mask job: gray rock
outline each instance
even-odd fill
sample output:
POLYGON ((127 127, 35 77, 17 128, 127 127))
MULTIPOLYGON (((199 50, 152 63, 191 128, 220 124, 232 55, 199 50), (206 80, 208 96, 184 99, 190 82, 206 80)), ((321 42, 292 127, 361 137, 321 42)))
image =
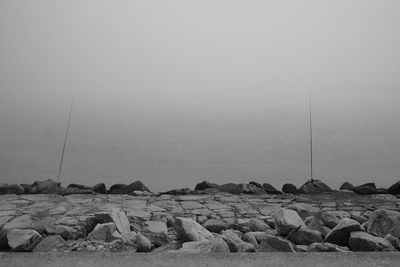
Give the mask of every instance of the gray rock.
POLYGON ((111 216, 113 221, 115 224, 118 231, 122 234, 126 234, 130 233, 130 225, 129 220, 126 214, 118 209, 113 209, 112 212, 111 216))
POLYGON ((244 234, 243 234, 241 238, 244 242, 247 242, 253 244, 253 245, 256 249, 258 247, 258 243, 253 232, 248 232, 244 234))
POLYGON ((314 216, 309 216, 311 217, 307 217, 304 222, 307 228, 318 231, 324 235, 325 236, 329 233, 330 229, 324 226, 326 225, 320 220, 314 216))
POLYGON ((150 240, 146 237, 139 233, 136 235, 136 239, 137 251, 140 252, 147 252, 151 251, 152 244, 151 244, 150 240))
POLYGON ((30 228, 33 222, 30 215, 26 214, 27 215, 24 215, 17 217, 3 225, 3 230, 20 229, 26 229, 30 228))
POLYGON ((346 247, 344 247, 329 243, 325 242, 327 243, 314 243, 309 246, 307 251, 310 252, 349 252, 349 249, 346 247))
POLYGON ((253 252, 255 251, 255 247, 250 243, 244 242, 240 237, 235 234, 233 230, 226 230, 221 233, 221 235, 222 239, 226 242, 229 247, 230 252, 253 252))
POLYGON ((368 233, 376 233, 379 237, 384 237, 388 234, 390 234, 397 238, 400 238, 400 212, 389 210, 385 210, 381 209, 379 210, 375 210, 369 219, 367 228, 368 233))
POLYGON ((182 252, 197 253, 229 253, 230 251, 228 245, 222 239, 218 238, 215 238, 217 239, 206 241, 195 241, 183 243, 183 244, 182 248, 178 251, 182 252))
POLYGON ((92 191, 100 194, 107 194, 107 192, 106 187, 104 183, 100 183, 96 184, 96 185, 92 187, 92 191))
POLYGON ((178 241, 174 241, 163 245, 159 247, 154 249, 152 252, 155 253, 165 252, 172 251, 176 251, 182 248, 182 243, 178 241))
POLYGON ((241 194, 243 191, 243 187, 240 185, 232 183, 229 183, 221 185, 218 188, 219 191, 237 195, 241 194))
POLYGON ((128 185, 123 185, 116 187, 113 188, 112 186, 110 189, 109 194, 131 194, 135 191, 145 191, 150 192, 150 190, 140 181, 136 181, 128 185))
POLYGON ((296 203, 287 207, 287 209, 291 209, 297 212, 300 217, 304 220, 308 217, 313 216, 319 212, 320 211, 319 209, 308 204, 300 203, 296 203))
POLYGON ((291 184, 290 184, 286 183, 288 184, 284 184, 282 188, 282 192, 289 194, 293 194, 295 195, 299 193, 297 188, 295 185, 291 184))
POLYGON ((268 183, 263 183, 263 189, 269 194, 281 194, 283 193, 279 191, 270 184, 268 183))
POLYGON ((340 186, 340 190, 346 190, 353 191, 354 187, 354 185, 350 184, 352 183, 346 182, 344 183, 340 186))
POLYGON ((332 212, 328 211, 323 211, 315 215, 315 217, 321 220, 327 227, 332 229, 333 228, 337 225, 342 218, 332 212))
POLYGON ((120 234, 119 234, 115 225, 112 221, 111 223, 97 224, 93 231, 88 235, 88 239, 91 240, 101 241, 106 242, 110 242, 117 239, 121 239, 122 238, 120 234))
POLYGON ((0 230, 0 250, 8 250, 10 248, 8 244, 7 233, 9 231, 5 230, 0 230))
POLYGON ((344 218, 329 232, 324 241, 325 242, 327 242, 335 244, 341 246, 348 246, 349 238, 351 232, 356 231, 361 231, 362 229, 360 224, 356 221, 348 218, 344 218))
POLYGON ((258 186, 251 184, 240 184, 240 185, 242 188, 242 193, 245 194, 264 194, 266 193, 264 189, 258 187, 258 186))
POLYGON ((226 223, 219 219, 208 219, 203 225, 206 229, 210 231, 210 232, 219 233, 224 230, 226 230, 226 223))
POLYGON ((304 194, 319 194, 332 191, 332 189, 324 183, 319 180, 315 180, 311 181, 308 181, 298 189, 299 193, 304 194))
POLYGON ((351 213, 350 218, 354 220, 355 220, 361 224, 362 224, 368 221, 368 219, 360 215, 354 214, 356 213, 351 213))
POLYGON ((369 195, 378 193, 376 188, 375 183, 367 183, 362 185, 354 187, 353 191, 358 194, 363 195, 369 195))
POLYGON ((247 226, 249 227, 250 231, 255 232, 262 231, 266 231, 270 229, 271 229, 271 227, 263 221, 259 219, 255 218, 252 218, 248 221, 247 226))
POLYGON ((310 245, 313 243, 318 243, 322 242, 323 238, 323 234, 318 231, 310 229, 304 228, 300 228, 291 235, 289 239, 291 241, 295 244, 298 245, 310 245))
POLYGON ((295 250, 298 252, 308 252, 308 246, 306 245, 295 245, 295 250))
POLYGON ((142 230, 141 234, 147 237, 155 247, 158 247, 170 242, 171 240, 168 235, 168 231, 167 226, 164 222, 158 221, 148 221, 144 223, 145 225, 142 230))
POLYGON ((11 229, 7 234, 8 243, 12 251, 31 251, 42 239, 41 235, 34 230, 29 230, 11 229))
POLYGON ((57 235, 46 236, 37 246, 36 244, 35 248, 31 251, 36 252, 48 252, 56 250, 59 248, 66 246, 67 243, 64 240, 61 236, 57 235))
POLYGON ((50 179, 46 179, 48 180, 41 181, 37 181, 33 183, 32 188, 32 193, 37 194, 53 194, 57 193, 57 189, 59 188, 61 183, 56 182, 50 179))
POLYGON ((177 233, 177 238, 185 242, 196 241, 204 241, 211 240, 214 238, 213 236, 209 231, 199 224, 191 219, 187 218, 176 217, 174 227, 177 233))
POLYGON ((400 180, 394 184, 393 185, 389 187, 388 192, 389 194, 396 195, 400 194, 400 180))
POLYGON ((298 226, 306 228, 305 227, 305 225, 301 218, 297 213, 296 211, 288 209, 280 208, 274 215, 275 229, 278 233, 280 235, 286 235, 290 233, 290 231, 298 227, 298 226))
POLYGON ((385 237, 385 239, 391 243, 396 250, 400 251, 400 241, 399 239, 395 237, 390 234, 387 234, 385 237))
POLYGON ((266 235, 261 241, 260 245, 257 251, 258 252, 296 252, 296 251, 293 244, 288 240, 281 237, 269 235, 266 235))
POLYGON ((74 184, 70 184, 66 187, 69 188, 85 189, 90 190, 91 188, 91 187, 79 184, 76 184, 72 183, 74 184))
POLYGON ((379 237, 373 236, 365 232, 357 231, 359 232, 353 232, 350 234, 349 245, 350 249, 354 251, 395 251, 395 249, 389 241, 381 237, 379 237))
POLYGON ((49 224, 51 225, 47 225, 45 228, 46 233, 50 235, 59 235, 66 240, 74 240, 85 237, 85 234, 74 229, 74 228, 67 226, 63 225, 59 225, 49 224))
POLYGON ((3 184, 1 185, 0 186, 0 195, 13 194, 18 194, 16 195, 24 194, 25 190, 24 189, 21 185, 17 184, 10 185, 8 184, 3 184))
POLYGON ((195 186, 195 190, 200 191, 207 189, 218 189, 219 186, 217 184, 208 182, 206 181, 202 181, 204 182, 199 183, 195 186))

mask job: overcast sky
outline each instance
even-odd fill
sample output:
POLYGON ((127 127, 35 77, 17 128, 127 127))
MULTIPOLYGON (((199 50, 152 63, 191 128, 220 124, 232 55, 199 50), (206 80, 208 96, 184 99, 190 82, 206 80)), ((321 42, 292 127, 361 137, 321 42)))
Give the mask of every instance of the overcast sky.
POLYGON ((242 110, 303 107, 307 105, 308 91, 312 92, 316 108, 361 110, 375 114, 380 111, 399 112, 400 76, 400 2, 396 0, 370 1, 366 0, 304 1, 123 1, 61 1, 51 0, 23 1, 1 0, 0 5, 0 109, 3 119, 23 111, 29 114, 43 110, 65 112, 72 98, 82 107, 94 111, 119 109, 126 111, 138 109, 154 112, 169 110, 192 112, 204 112, 208 110, 242 110))

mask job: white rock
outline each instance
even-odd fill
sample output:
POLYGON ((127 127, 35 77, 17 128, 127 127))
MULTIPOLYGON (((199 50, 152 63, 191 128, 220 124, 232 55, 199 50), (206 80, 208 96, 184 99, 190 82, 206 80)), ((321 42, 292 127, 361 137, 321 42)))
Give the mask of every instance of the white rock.
POLYGON ((282 208, 274 214, 275 230, 277 230, 278 234, 281 235, 286 235, 290 233, 290 231, 298 227, 298 226, 302 227, 306 227, 303 221, 296 211, 282 208))

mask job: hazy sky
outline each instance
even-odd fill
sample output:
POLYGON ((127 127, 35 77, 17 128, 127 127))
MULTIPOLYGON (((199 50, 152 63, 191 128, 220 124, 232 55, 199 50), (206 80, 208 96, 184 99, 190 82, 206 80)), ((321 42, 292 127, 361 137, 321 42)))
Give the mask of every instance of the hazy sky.
POLYGON ((366 0, 322 1, 123 1, 21 1, 1 0, 0 5, 0 112, 10 115, 23 109, 32 113, 39 108, 59 109, 73 98, 81 105, 94 109, 99 108, 120 109, 139 108, 155 111, 159 109, 200 110, 215 109, 256 109, 274 106, 285 107, 306 105, 308 90, 313 92, 316 106, 338 109, 345 107, 366 108, 371 105, 378 109, 397 108, 400 82, 400 2, 396 0, 370 1, 366 0))
POLYGON ((265 1, 204 0, 118 1, 0 0, 0 126, 0 142, 8 142, 11 135, 14 139, 18 132, 29 132, 30 123, 45 128, 52 123, 61 137, 71 99, 75 99, 75 116, 74 123, 78 124, 76 117, 125 117, 144 120, 153 116, 167 117, 196 116, 206 120, 219 116, 257 116, 261 118, 265 112, 282 112, 289 111, 307 116, 308 108, 308 93, 312 92, 315 121, 326 121, 329 114, 336 118, 370 124, 382 122, 379 126, 391 132, 400 130, 400 72, 400 0, 265 1))

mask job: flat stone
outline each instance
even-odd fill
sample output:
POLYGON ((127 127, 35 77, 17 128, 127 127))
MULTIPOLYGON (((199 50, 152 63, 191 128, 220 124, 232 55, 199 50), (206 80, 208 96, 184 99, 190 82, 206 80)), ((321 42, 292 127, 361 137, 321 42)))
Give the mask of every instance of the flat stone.
POLYGON ((214 238, 212 234, 209 231, 199 224, 191 219, 178 217, 175 220, 175 224, 174 226, 177 233, 177 238, 185 242, 186 241, 190 242, 191 241, 203 241, 210 240, 214 238))
POLYGON ((211 201, 213 202, 208 202, 204 204, 206 207, 212 210, 231 210, 231 207, 223 203, 215 201, 211 201))
POLYGON ((213 213, 209 210, 204 208, 200 209, 195 209, 191 211, 192 214, 197 215, 203 216, 207 216, 213 213))
POLYGON ((8 243, 12 251, 31 251, 42 239, 41 235, 35 231, 34 230, 30 230, 12 229, 7 234, 8 243))
POLYGON ((114 209, 112 212, 112 217, 114 224, 115 222, 116 227, 120 234, 126 234, 130 233, 130 225, 129 220, 126 214, 118 209, 114 209))
POLYGON ((293 244, 288 240, 281 237, 270 235, 265 235, 262 239, 259 247, 257 251, 258 252, 296 252, 296 251, 293 244))
POLYGON ((205 200, 211 198, 210 196, 206 195, 181 195, 177 197, 177 200, 184 201, 194 201, 196 202, 205 200))
POLYGON ((276 213, 274 214, 275 228, 280 235, 286 235, 290 233, 290 231, 300 226, 305 228, 306 227, 300 216, 298 215, 296 211, 288 209, 281 209, 276 213))
POLYGON ((182 201, 181 204, 182 208, 186 210, 200 209, 205 207, 204 206, 198 202, 194 201, 182 201))
POLYGON ((354 231, 361 231, 362 229, 360 224, 356 221, 348 218, 343 218, 345 219, 340 220, 338 224, 329 232, 324 241, 325 242, 332 243, 341 246, 348 246, 349 236, 350 238, 350 233, 354 231))
POLYGON ((1 216, 0 219, 0 228, 1 230, 4 224, 5 224, 13 218, 13 216, 1 216))
POLYGON ((138 209, 136 210, 128 210, 127 212, 127 216, 130 222, 131 221, 135 221, 135 218, 140 219, 146 221, 150 219, 151 217, 151 213, 148 212, 143 210, 138 209))
POLYGON ((365 232, 359 231, 357 232, 351 232, 349 242, 349 246, 351 250, 356 251, 395 251, 395 249, 389 241, 381 237, 379 237, 373 236, 365 232))
POLYGON ((30 228, 33 221, 32 220, 30 215, 23 215, 18 217, 17 217, 3 225, 3 229, 5 230, 18 229, 26 229, 30 228))
POLYGON ((207 241, 195 241, 183 243, 183 245, 179 252, 200 253, 228 253, 230 252, 229 247, 226 243, 226 242, 219 238, 216 239, 207 241))
POLYGON ((33 252, 48 252, 57 250, 59 248, 66 246, 67 243, 64 240, 61 236, 57 235, 52 235, 46 237, 36 245, 32 251, 33 252))

